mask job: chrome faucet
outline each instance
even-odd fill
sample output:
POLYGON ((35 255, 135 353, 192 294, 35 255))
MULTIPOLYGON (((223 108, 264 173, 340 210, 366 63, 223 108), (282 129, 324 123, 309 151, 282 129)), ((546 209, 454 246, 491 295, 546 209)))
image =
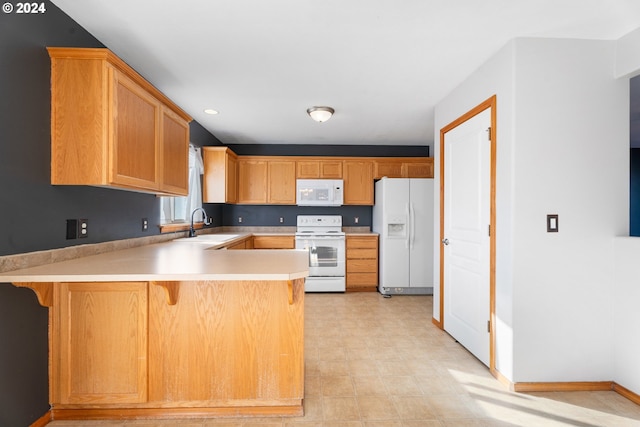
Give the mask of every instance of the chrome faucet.
POLYGON ((208 217, 206 211, 201 207, 197 207, 199 208, 194 209, 191 214, 191 220, 189 233, 189 237, 194 237, 196 236, 196 232, 194 228, 194 214, 199 211, 203 212, 204 218, 204 224, 209 226, 212 222, 212 218, 208 217))

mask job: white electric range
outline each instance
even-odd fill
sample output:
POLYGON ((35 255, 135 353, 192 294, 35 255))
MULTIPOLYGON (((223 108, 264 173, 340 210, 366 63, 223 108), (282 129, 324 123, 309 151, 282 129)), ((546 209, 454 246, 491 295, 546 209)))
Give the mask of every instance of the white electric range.
POLYGON ((309 251, 309 275, 305 283, 305 292, 344 292, 346 288, 345 273, 345 234, 342 230, 342 217, 338 215, 297 215, 297 230, 295 236, 295 249, 305 249, 309 251))

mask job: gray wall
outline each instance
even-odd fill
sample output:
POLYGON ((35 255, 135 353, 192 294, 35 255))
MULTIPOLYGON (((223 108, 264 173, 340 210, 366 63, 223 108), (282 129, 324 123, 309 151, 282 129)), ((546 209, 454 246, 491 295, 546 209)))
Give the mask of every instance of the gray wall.
MULTIPOLYGON (((50 63, 45 46, 102 47, 104 46, 50 2, 45 2, 47 11, 43 14, 0 14, 0 221, 1 227, 0 256, 91 243, 158 234, 159 199, 154 196, 131 192, 90 187, 50 185, 50 63), (66 240, 66 218, 89 218, 89 237, 85 239, 66 240), (149 218, 151 225, 148 232, 142 233, 140 224, 143 217, 149 218)), ((27 426, 48 411, 47 339, 47 310, 38 304, 34 292, 0 283, 0 426, 27 426)), ((192 141, 199 145, 218 145, 219 141, 196 123, 191 123, 192 141)), ((211 213, 220 218, 220 207, 210 206, 211 213)))

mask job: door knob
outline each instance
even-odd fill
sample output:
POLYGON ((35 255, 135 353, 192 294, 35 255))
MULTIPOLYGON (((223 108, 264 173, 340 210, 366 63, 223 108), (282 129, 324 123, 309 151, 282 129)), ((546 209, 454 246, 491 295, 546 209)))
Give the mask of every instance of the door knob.
POLYGON ((449 245, 449 240, 446 238, 442 240, 442 243, 445 245, 449 245))

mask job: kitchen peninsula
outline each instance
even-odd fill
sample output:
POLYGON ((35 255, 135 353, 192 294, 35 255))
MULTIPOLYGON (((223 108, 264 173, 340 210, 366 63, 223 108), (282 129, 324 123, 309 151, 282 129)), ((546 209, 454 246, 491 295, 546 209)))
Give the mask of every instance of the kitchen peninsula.
POLYGON ((52 419, 150 418, 236 416, 301 415, 304 392, 304 279, 308 273, 306 252, 294 250, 213 250, 215 246, 181 240, 104 253, 0 274, 0 281, 34 289, 41 305, 49 307, 49 391, 52 419))

